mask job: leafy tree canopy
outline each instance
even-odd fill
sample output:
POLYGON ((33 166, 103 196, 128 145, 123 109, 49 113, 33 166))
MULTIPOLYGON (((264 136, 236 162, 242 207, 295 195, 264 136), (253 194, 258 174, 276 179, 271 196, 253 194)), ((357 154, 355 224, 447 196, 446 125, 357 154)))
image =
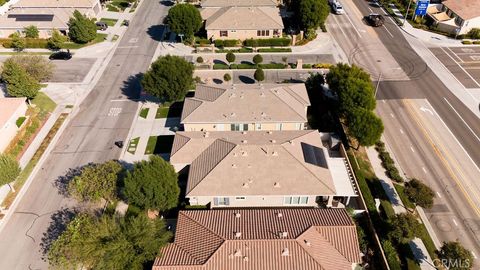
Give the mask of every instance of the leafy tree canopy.
POLYGON ((129 202, 143 209, 149 209, 162 211, 170 209, 177 206, 180 190, 178 186, 178 180, 177 175, 173 167, 159 156, 151 155, 149 161, 142 161, 135 164, 133 170, 127 173, 125 180, 125 187, 124 192, 129 202))
POLYGON ((230 63, 234 62, 236 58, 235 54, 231 52, 228 52, 226 55, 226 60, 230 63))
POLYGON ((34 25, 31 25, 24 28, 25 37, 28 38, 38 38, 39 36, 39 32, 38 28, 34 25))
POLYGON ((397 243, 405 243, 411 240, 419 234, 420 224, 416 218, 416 217, 409 213, 404 213, 398 214, 391 220, 391 226, 392 230, 388 233, 391 240, 397 243))
POLYGON ((356 139, 360 145, 365 146, 371 146, 375 144, 380 138, 383 132, 384 128, 383 124, 380 118, 376 116, 374 112, 361 108, 357 108, 347 115, 348 134, 356 139))
POLYGON ((3 64, 2 78, 6 83, 7 88, 7 92, 10 96, 17 97, 27 97, 29 100, 34 99, 41 87, 37 80, 28 74, 27 71, 18 64, 12 61, 8 61, 3 64))
POLYGON ((371 83, 366 81, 359 78, 351 77, 347 77, 339 86, 337 90, 339 101, 339 105, 338 109, 342 115, 346 115, 356 108, 362 108, 370 111, 374 109, 376 105, 376 101, 374 97, 374 91, 373 87, 371 83))
POLYGON ((264 72, 263 69, 259 68, 257 68, 254 73, 254 78, 259 82, 263 81, 265 78, 264 72))
POLYGON ((47 44, 48 48, 54 51, 60 50, 63 46, 63 44, 67 41, 67 37, 62 34, 56 29, 54 29, 51 36, 48 40, 48 42, 47 44))
POLYGON ((438 252, 438 256, 443 259, 447 262, 451 262, 450 265, 445 265, 451 270, 467 270, 473 268, 473 262, 474 262, 472 253, 461 245, 458 241, 453 242, 444 242, 441 248, 438 252), (453 264, 454 261, 457 264, 453 264))
POLYGON ((25 39, 21 37, 19 33, 15 32, 10 36, 12 41, 12 48, 13 48, 17 51, 22 51, 25 49, 26 45, 25 39))
POLYGON ((0 153, 0 186, 13 182, 17 178, 21 171, 21 170, 17 161, 12 157, 8 155, 0 153))
POLYGON ((257 65, 263 62, 263 58, 260 54, 256 54, 253 58, 253 59, 254 64, 258 64, 257 65))
POLYGON ((44 57, 37 55, 18 55, 8 58, 5 63, 9 62, 13 62, 13 63, 18 65, 22 68, 34 79, 38 81, 45 81, 49 79, 53 74, 54 65, 44 57))
POLYGON ((68 34, 71 40, 77 43, 87 43, 95 39, 97 34, 97 29, 94 18, 91 19, 86 16, 82 14, 77 10, 75 10, 72 17, 68 21, 69 30, 68 34))
POLYGON ((168 55, 166 56, 160 57, 154 62, 150 68, 144 75, 141 82, 142 86, 146 92, 166 101, 176 101, 184 98, 189 88, 194 83, 192 78, 194 66, 181 57, 168 55))
POLYGON ((171 233, 166 231, 164 221, 159 219, 150 220, 143 214, 132 217, 122 217, 105 215, 99 218, 89 214, 82 213, 75 217, 67 226, 65 231, 52 244, 48 252, 48 259, 51 267, 55 269, 77 269, 81 265, 87 269, 123 269, 142 270, 145 262, 151 261, 158 255, 160 248, 166 244, 171 237, 171 233))
POLYGON ((81 201, 89 201, 96 202, 102 198, 108 201, 113 201, 116 197, 117 187, 117 183, 123 171, 123 167, 116 161, 112 160, 101 164, 91 164, 84 167, 79 175, 74 177, 69 183, 68 188, 69 193, 81 201))
POLYGON ((327 0, 300 0, 298 4, 297 15, 301 25, 305 29, 316 29, 321 25, 325 23, 326 19, 329 14, 330 10, 327 0))
POLYGON ((200 14, 199 10, 194 6, 190 4, 178 4, 169 9, 167 20, 167 24, 171 30, 178 34, 184 34, 187 38, 191 38, 202 26, 203 21, 200 14))
POLYGON ((406 183, 405 192, 409 199, 416 204, 424 208, 431 208, 433 205, 435 195, 432 189, 428 186, 424 184, 420 181, 416 179, 412 179, 406 183))

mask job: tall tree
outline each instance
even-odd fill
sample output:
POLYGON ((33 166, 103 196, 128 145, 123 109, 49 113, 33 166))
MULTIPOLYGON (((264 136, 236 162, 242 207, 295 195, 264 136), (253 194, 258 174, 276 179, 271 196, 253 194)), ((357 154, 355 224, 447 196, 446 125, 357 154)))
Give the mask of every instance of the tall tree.
POLYGON ((435 195, 432 189, 428 186, 424 184, 420 181, 416 179, 412 179, 406 183, 405 188, 405 193, 411 201, 420 206, 424 208, 431 208, 433 205, 435 195))
POLYGON ((178 4, 168 10, 167 23, 170 29, 174 32, 178 34, 182 34, 191 39, 194 35, 202 26, 203 21, 199 11, 196 7, 190 4, 178 4))
POLYGON ((167 55, 160 57, 152 64, 150 68, 144 75, 141 82, 142 86, 146 92, 166 101, 175 101, 183 99, 193 83, 192 77, 194 68, 192 64, 188 62, 184 59, 178 56, 167 55))
POLYGON ((38 28, 34 25, 32 25, 24 27, 24 31, 26 39, 27 38, 38 38, 39 36, 39 32, 38 28))
POLYGON ((81 201, 89 201, 96 202, 102 198, 108 201, 112 201, 116 198, 117 188, 117 183, 123 171, 123 167, 116 161, 112 160, 104 163, 88 165, 82 169, 80 175, 74 177, 68 186, 68 192, 81 201))
POLYGON ((298 4, 297 12, 297 16, 302 26, 305 30, 318 28, 321 25, 325 23, 326 19, 329 14, 330 10, 327 0, 300 0, 298 4))
POLYGON ((374 112, 361 108, 357 108, 347 115, 348 134, 353 137, 358 141, 359 145, 366 146, 371 146, 375 144, 380 138, 383 132, 384 128, 383 124, 380 118, 376 116, 374 112))
POLYGON ((97 34, 97 29, 94 18, 91 19, 86 16, 82 14, 77 10, 75 10, 72 17, 68 21, 69 30, 68 34, 71 40, 77 43, 87 43, 95 39, 97 34))
POLYGON ((133 170, 127 173, 125 180, 125 187, 124 192, 129 202, 143 209, 149 209, 162 211, 170 209, 177 206, 180 190, 178 186, 178 180, 177 175, 173 167, 159 156, 151 155, 149 161, 142 161, 135 164, 133 170))
POLYGON ((338 63, 337 65, 331 67, 327 75, 326 76, 326 80, 328 84, 330 89, 336 91, 344 81, 349 78, 357 78, 366 82, 371 82, 370 75, 358 66, 354 65, 350 66, 347 64, 342 63, 338 63))
POLYGON ((352 77, 348 77, 343 80, 336 90, 338 97, 339 101, 339 105, 338 109, 342 115, 347 115, 353 110, 357 108, 362 108, 370 111, 374 109, 376 105, 376 101, 374 97, 374 91, 373 87, 371 83, 366 81, 359 78, 352 77))
POLYGON ((445 261, 447 265, 445 265, 448 269, 453 270, 465 270, 472 269, 474 260, 472 252, 463 247, 458 241, 453 242, 444 242, 441 248, 438 252, 438 256, 444 261, 445 261))
POLYGON ((226 55, 226 60, 230 63, 234 62, 236 58, 235 54, 232 52, 228 52, 226 55))
MULTIPOLYGON (((0 153, 0 186, 2 186, 6 184, 10 184, 11 182, 15 181, 19 174, 20 174, 21 170, 17 161, 12 157, 8 155, 0 153)), ((12 190, 14 189, 10 186, 12 190)))
POLYGON ((393 241, 397 243, 405 243, 411 240, 419 234, 420 224, 416 218, 416 217, 409 213, 404 213, 398 214, 391 220, 391 229, 388 236, 393 241))
POLYGON ((25 97, 29 100, 34 99, 41 87, 37 80, 28 74, 27 71, 18 64, 12 61, 4 62, 2 74, 2 78, 6 83, 7 92, 10 96, 17 97, 25 97))
POLYGON ((145 262, 151 261, 158 255, 160 248, 166 244, 171 237, 171 233, 166 230, 163 220, 158 219, 152 220, 148 219, 144 214, 124 218, 124 217, 105 215, 99 218, 88 214, 80 214, 71 221, 67 226, 65 231, 52 244, 48 252, 48 259, 52 268, 57 269, 77 269, 80 265, 87 269, 124 269, 141 270, 145 262))
POLYGON ((56 29, 54 29, 51 36, 48 40, 48 41, 47 45, 50 50, 56 51, 62 49, 62 48, 64 44, 67 40, 67 37, 62 34, 56 29))
POLYGON ((252 61, 253 59, 254 64, 258 65, 259 64, 263 62, 263 58, 260 54, 256 54, 253 58, 252 61))
POLYGON ((31 77, 38 81, 45 81, 49 79, 53 74, 54 65, 44 57, 37 55, 18 55, 8 58, 4 63, 12 62, 18 65, 24 69, 31 77))

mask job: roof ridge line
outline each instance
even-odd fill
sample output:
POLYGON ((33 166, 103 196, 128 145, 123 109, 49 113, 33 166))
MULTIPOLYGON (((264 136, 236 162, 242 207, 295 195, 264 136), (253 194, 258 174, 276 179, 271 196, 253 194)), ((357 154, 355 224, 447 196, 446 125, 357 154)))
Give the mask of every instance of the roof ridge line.
MULTIPOLYGON (((286 102, 284 100, 274 93, 272 93, 273 95, 274 96, 283 103, 287 105, 288 108, 296 114, 300 116, 301 118, 305 118, 306 119, 307 117, 303 115, 302 115, 299 113, 294 109, 286 102)), ((275 88, 273 88, 268 89, 272 92, 274 91, 273 89, 275 88)), ((281 87, 280 87, 280 88, 284 89, 281 87)))
MULTIPOLYGON (((259 10, 274 22, 276 22, 274 23, 278 25, 277 26, 281 27, 281 28, 285 26, 278 24, 278 22, 272 17, 266 13, 263 9, 264 8, 274 8, 272 7, 257 6, 254 8, 257 8, 259 10)), ((275 7, 276 10, 280 13, 279 9, 277 8, 279 7, 275 7)))
MULTIPOLYGON (((349 258, 348 258, 339 250, 338 250, 336 246, 320 232, 315 228, 315 232, 319 234, 322 238, 323 239, 329 243, 333 248, 335 250, 347 261, 350 262, 349 258)), ((320 227, 330 227, 328 226, 317 226, 320 227)), ((344 227, 348 227, 346 226, 341 226, 344 227)), ((314 227, 316 226, 311 226, 314 227)), ((358 238, 357 241, 358 243, 358 238)), ((337 227, 336 225, 335 227, 337 227)))

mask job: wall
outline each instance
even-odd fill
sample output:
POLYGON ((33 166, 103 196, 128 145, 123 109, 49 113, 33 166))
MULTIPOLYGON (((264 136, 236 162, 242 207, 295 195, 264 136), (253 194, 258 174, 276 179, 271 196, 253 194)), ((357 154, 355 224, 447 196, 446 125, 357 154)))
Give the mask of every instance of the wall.
POLYGON ((268 36, 257 36, 257 30, 228 30, 228 36, 226 37, 220 37, 220 30, 207 30, 207 38, 212 38, 213 40, 218 39, 236 39, 243 40, 252 38, 257 39, 261 39, 277 37, 281 37, 282 35, 282 29, 276 29, 279 31, 279 35, 274 36, 273 33, 273 29, 271 29, 268 36))
POLYGON ((316 196, 308 196, 308 204, 298 204, 294 205, 290 204, 284 204, 284 196, 242 196, 246 198, 244 200, 236 199, 236 196, 224 196, 229 198, 229 206, 214 206, 214 197, 210 196, 201 196, 191 197, 187 196, 190 200, 190 205, 205 205, 210 204, 211 208, 218 207, 282 207, 286 206, 291 207, 317 207, 316 196))
POLYGON ((475 18, 465 21, 460 33, 461 34, 465 34, 469 32, 472 28, 480 28, 480 16, 476 18, 475 18))
MULTIPOLYGON (((196 124, 184 123, 184 130, 187 131, 231 131, 231 124, 196 124)), ((305 127, 305 123, 301 122, 302 123, 282 123, 281 130, 303 130, 305 127)), ((278 130, 277 123, 261 123, 261 130, 278 130)), ((252 131, 256 130, 256 124, 250 123, 247 130, 252 131)))
MULTIPOLYGON (((15 136, 19 128, 16 126, 16 122, 18 118, 25 115, 27 108, 27 107, 26 103, 23 103, 15 112, 3 127, 1 127, 0 132, 0 153, 3 152, 10 142, 15 136)), ((24 123, 26 123, 26 119, 24 123)))

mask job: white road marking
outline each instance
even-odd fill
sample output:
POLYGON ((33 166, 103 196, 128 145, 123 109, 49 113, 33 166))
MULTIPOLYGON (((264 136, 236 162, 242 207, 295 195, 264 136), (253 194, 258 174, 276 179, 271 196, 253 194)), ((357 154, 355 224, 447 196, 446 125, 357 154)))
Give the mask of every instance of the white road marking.
POLYGON ((441 198, 442 198, 441 194, 438 192, 436 192, 438 197, 441 198))
POLYGON ((374 13, 372 9, 369 7, 368 8, 372 14, 373 13, 374 13))
POLYGON ((404 134, 404 132, 401 128, 400 130, 400 133, 403 134, 404 134))
POLYGON ((456 110, 444 96, 444 99, 447 103, 457 115, 460 118, 470 131, 475 137, 480 143, 480 139, 474 132, 471 128, 460 115, 456 110))
POLYGON ((460 62, 464 62, 459 56, 448 47, 447 48, 454 56, 455 54, 455 56, 460 62))
POLYGON ((394 113, 390 113, 390 116, 393 118, 395 118, 393 114, 394 113))
MULTIPOLYGON (((451 56, 446 52, 444 48, 440 47, 441 50, 451 59, 457 64, 457 66, 461 68, 474 83, 480 87, 480 85, 466 70, 451 56)), ((450 70, 449 72, 451 73, 450 70)))
POLYGON ((386 101, 384 100, 381 101, 384 103, 386 103, 386 101))
POLYGON ((116 48, 123 49, 136 48, 140 46, 119 46, 116 48))
POLYGON ((424 112, 429 112, 432 116, 433 114, 433 113, 430 109, 426 108, 423 106, 419 108, 421 109, 420 110, 424 112))
POLYGON ((476 254, 472 251, 471 250, 472 255, 476 260, 477 258, 476 254))
POLYGON ((394 37, 392 33, 389 31, 385 25, 383 25, 383 26, 388 33, 392 38, 394 37))
POLYGON ((138 42, 138 38, 132 38, 127 42, 130 43, 137 43, 138 42))
POLYGON ((423 170, 426 175, 427 173, 427 169, 426 171, 425 167, 422 167, 422 171, 423 170))
POLYGON ((415 152, 412 146, 410 148, 412 152, 415 152))
POLYGON ((338 27, 342 33, 345 37, 346 39, 350 39, 349 38, 346 33, 345 33, 343 29, 340 25, 337 19, 336 20, 336 16, 333 16, 334 19, 336 23, 339 27, 338 27))
POLYGON ((109 101, 112 102, 125 102, 130 101, 132 100, 126 99, 113 99, 109 101))
POLYGON ((108 115, 109 116, 111 116, 115 117, 119 115, 121 113, 122 109, 123 108, 117 107, 113 107, 111 108, 110 109, 108 115))
POLYGON ((452 219, 452 220, 455 225, 455 226, 459 226, 458 225, 455 219, 452 219))
POLYGON ((346 17, 349 21, 351 25, 352 25, 354 29, 357 33, 360 38, 362 37, 360 33, 349 17, 349 16, 350 15, 346 14, 347 15, 346 17))

